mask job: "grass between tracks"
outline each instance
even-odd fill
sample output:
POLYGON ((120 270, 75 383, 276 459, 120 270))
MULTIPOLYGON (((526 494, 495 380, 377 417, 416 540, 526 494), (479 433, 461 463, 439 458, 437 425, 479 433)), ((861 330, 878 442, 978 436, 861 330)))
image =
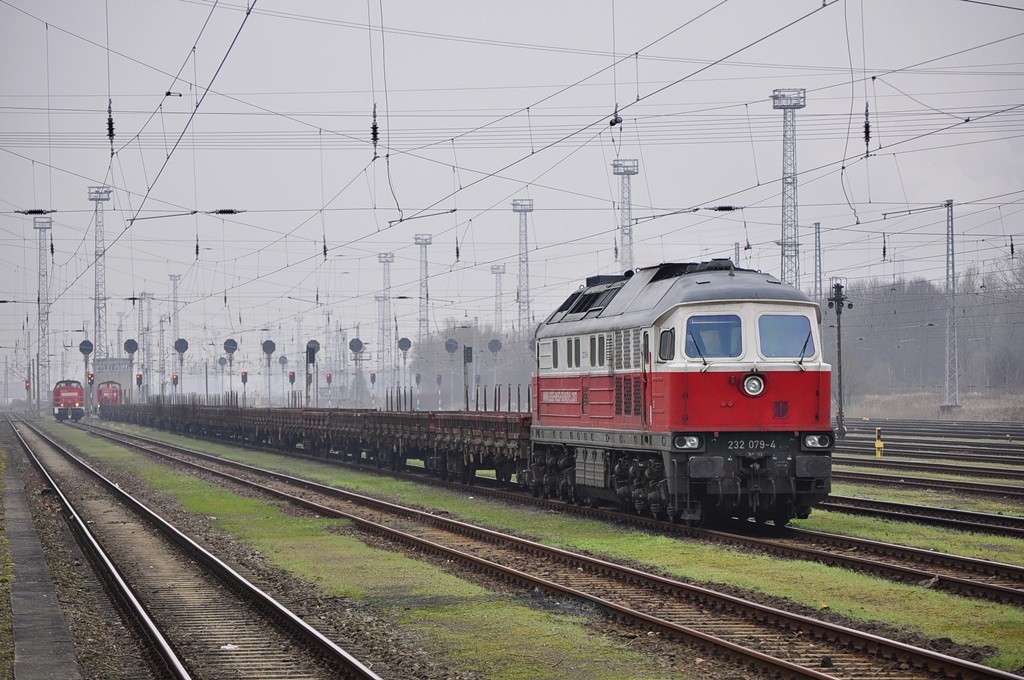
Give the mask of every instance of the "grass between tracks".
POLYGON ((337 532, 350 524, 340 520, 298 518, 282 511, 276 503, 239 496, 68 428, 51 425, 48 429, 91 457, 127 469, 140 476, 149 486, 177 498, 185 510, 206 516, 218 527, 267 556, 277 566, 314 583, 329 594, 368 603, 389 612, 396 621, 423 636, 426 644, 456 665, 490 678, 509 680, 544 678, 567 680, 631 678, 656 679, 679 677, 679 672, 662 668, 628 648, 626 640, 595 636, 586 629, 586 618, 575 604, 563 611, 546 599, 541 610, 511 596, 500 595, 432 566, 393 552, 371 548, 357 538, 337 532))
MULTIPOLYGON (((146 431, 148 435, 266 467, 280 469, 358 491, 381 495, 403 502, 446 511, 466 521, 530 536, 550 545, 642 562, 682 580, 725 584, 742 589, 785 598, 807 607, 822 608, 863 621, 873 621, 933 638, 949 638, 960 644, 993 647, 998 651, 985 662, 997 668, 1019 672, 1024 666, 1024 610, 891 582, 837 568, 801 561, 788 561, 702 543, 649 535, 600 522, 579 520, 555 513, 508 507, 473 498, 471 490, 460 494, 275 455, 250 452, 146 431)), ((945 532, 950 552, 964 553, 964 546, 973 545, 980 555, 994 539, 990 537, 945 532)), ((896 523, 889 541, 906 544, 913 537, 925 544, 930 528, 896 523)), ((845 522, 835 531, 856 535, 855 524, 845 522)))

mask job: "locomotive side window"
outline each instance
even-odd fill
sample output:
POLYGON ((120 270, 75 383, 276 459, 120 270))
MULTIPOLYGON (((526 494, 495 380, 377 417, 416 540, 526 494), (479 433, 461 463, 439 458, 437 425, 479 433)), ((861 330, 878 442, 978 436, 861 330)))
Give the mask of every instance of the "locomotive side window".
POLYGON ((606 361, 606 336, 602 334, 603 335, 598 336, 598 362, 599 366, 604 366, 606 361))
POLYGON ((576 367, 581 367, 581 343, 579 337, 573 339, 574 359, 574 363, 576 367))
POLYGON ((660 335, 659 348, 659 360, 664 361, 669 361, 675 358, 675 329, 662 330, 660 335))
POLYGON ((552 368, 557 369, 558 367, 558 341, 554 340, 551 344, 551 364, 552 368))
POLYGON ((758 320, 759 342, 761 354, 766 357, 784 357, 791 358, 812 356, 816 353, 809 319, 803 316, 785 315, 762 315, 758 320))
POLYGON ((742 355, 742 330, 739 316, 730 314, 723 315, 697 315, 687 318, 685 352, 686 356, 693 359, 722 358, 734 358, 742 355))
POLYGON ((596 337, 593 335, 589 337, 589 361, 592 368, 596 366, 597 357, 596 344, 596 337))

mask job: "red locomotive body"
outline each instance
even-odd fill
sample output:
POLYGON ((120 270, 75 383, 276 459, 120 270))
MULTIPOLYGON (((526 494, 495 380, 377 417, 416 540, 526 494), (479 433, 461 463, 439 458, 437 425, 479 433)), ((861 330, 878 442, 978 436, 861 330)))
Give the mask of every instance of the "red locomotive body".
POLYGON ((519 478, 539 493, 587 502, 611 501, 644 512, 695 522, 716 516, 767 519, 781 525, 793 517, 803 517, 830 492, 831 458, 834 439, 830 418, 830 366, 823 361, 818 327, 820 310, 805 294, 763 273, 735 268, 727 259, 698 264, 663 264, 623 276, 592 277, 585 288, 572 294, 538 329, 530 467, 519 478))
POLYGON ((122 404, 123 396, 122 388, 119 382, 111 381, 105 381, 98 386, 96 393, 97 406, 101 409, 106 406, 122 404))
POLYGON ((76 422, 85 415, 85 392, 81 382, 74 380, 60 380, 53 389, 53 414, 58 421, 69 419, 76 422))

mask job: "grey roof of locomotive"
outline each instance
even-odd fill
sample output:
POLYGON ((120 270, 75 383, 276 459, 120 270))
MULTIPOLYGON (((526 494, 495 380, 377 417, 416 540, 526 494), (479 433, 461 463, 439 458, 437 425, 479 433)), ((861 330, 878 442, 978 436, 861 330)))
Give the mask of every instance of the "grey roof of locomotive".
POLYGON ((664 313, 679 304, 707 302, 764 301, 783 301, 813 304, 812 300, 803 292, 766 273, 736 267, 726 258, 700 263, 666 263, 637 270, 630 275, 605 275, 588 278, 586 286, 571 294, 561 306, 539 325, 536 334, 537 338, 602 332, 650 326, 664 313))

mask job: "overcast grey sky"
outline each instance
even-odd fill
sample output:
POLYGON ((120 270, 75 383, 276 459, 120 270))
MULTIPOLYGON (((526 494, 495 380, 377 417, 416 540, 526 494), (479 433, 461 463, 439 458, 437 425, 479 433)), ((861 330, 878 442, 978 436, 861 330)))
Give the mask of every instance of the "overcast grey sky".
POLYGON ((383 276, 377 253, 394 252, 391 285, 400 334, 416 337, 420 266, 415 234, 428 234, 432 330, 454 317, 493 321, 495 278, 490 265, 505 264, 503 314, 506 330, 517 321, 518 217, 511 210, 512 198, 533 198, 535 210, 529 217, 531 302, 540 320, 588 275, 621 271, 616 258, 619 184, 609 168, 616 156, 640 161, 632 186, 636 266, 730 256, 739 241, 743 265, 780 274, 782 112, 772 109, 773 88, 806 88, 806 107, 796 114, 802 288, 813 285, 813 223, 821 222, 825 276, 944 278, 946 216, 941 203, 955 200, 958 269, 1005 267, 1011 235, 1019 248, 1024 191, 1024 3, 947 0, 546 2, 258 1, 247 16, 243 3, 200 0, 0 0, 0 290, 13 304, 0 305, 0 348, 23 371, 26 321, 36 337, 37 237, 23 209, 52 208, 54 255, 49 259, 53 381, 65 360, 77 368, 79 331, 93 316, 93 208, 87 188, 104 183, 114 188, 105 212, 107 333, 113 345, 119 314, 126 314, 124 337, 135 337, 137 314, 127 297, 155 293, 154 319, 171 312, 169 275, 180 275, 181 333, 197 349, 236 336, 242 359, 256 360, 259 341, 269 336, 283 345, 299 326, 313 338, 327 317, 373 341, 383 276), (380 135, 375 157, 369 134, 375 105, 380 135), (727 213, 690 210, 724 203, 745 209, 727 213), (871 137, 865 159, 864 105, 870 110, 871 137), (107 133, 108 99, 114 119, 113 156, 107 133), (206 213, 222 209, 246 211, 222 217, 206 213), (617 105, 622 125, 609 126, 617 105))

